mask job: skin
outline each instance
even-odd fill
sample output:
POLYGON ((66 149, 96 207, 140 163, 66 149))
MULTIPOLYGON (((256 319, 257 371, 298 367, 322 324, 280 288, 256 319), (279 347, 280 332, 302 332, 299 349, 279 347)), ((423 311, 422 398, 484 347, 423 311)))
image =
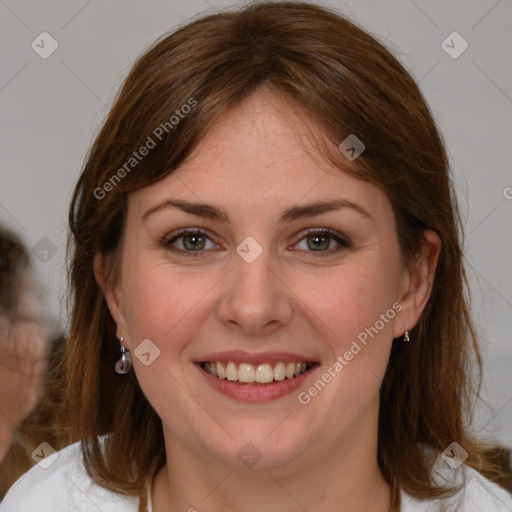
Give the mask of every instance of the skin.
MULTIPOLYGON (((403 265, 390 201, 379 188, 332 167, 321 168, 304 149, 305 130, 279 97, 261 90, 253 95, 241 106, 229 112, 210 130, 191 157, 167 178, 130 195, 120 274, 115 282, 107 282, 109 260, 98 254, 95 260, 95 271, 124 344, 132 353, 144 339, 149 339, 160 349, 160 356, 148 367, 133 356, 136 379, 163 422, 167 463, 152 480, 153 510, 260 511, 388 511, 391 491, 377 464, 379 392, 393 340, 415 325, 428 298, 440 248, 438 236, 426 230, 423 250, 413 265, 403 265), (403 308, 308 405, 299 404, 296 393, 265 403, 243 403, 215 392, 200 376, 192 361, 213 352, 228 350, 297 352, 321 363, 299 391, 306 390, 344 353, 359 333, 376 322, 397 301, 403 308), (183 228, 202 228, 212 233, 198 258, 179 255, 161 243, 183 228), (278 222, 281 211, 288 207, 336 199, 351 201, 367 212, 368 216, 346 208, 292 221, 278 222), (145 212, 170 198, 202 202, 226 209, 230 222, 201 218, 169 206, 142 218, 145 212), (316 252, 307 228, 328 228, 351 240, 348 249, 329 237, 316 252), (246 263, 235 249, 249 235, 261 245, 263 252, 253 263, 246 263), (262 458, 249 469, 236 455, 249 441, 256 447, 262 458)), ((172 246, 193 252, 182 237, 172 246)))
POLYGON ((43 390, 43 378, 46 367, 46 359, 48 348, 44 323, 29 291, 27 286, 23 281, 23 288, 27 288, 20 296, 17 313, 13 319, 0 315, 0 464, 4 459, 10 448, 14 432, 42 398, 43 390))

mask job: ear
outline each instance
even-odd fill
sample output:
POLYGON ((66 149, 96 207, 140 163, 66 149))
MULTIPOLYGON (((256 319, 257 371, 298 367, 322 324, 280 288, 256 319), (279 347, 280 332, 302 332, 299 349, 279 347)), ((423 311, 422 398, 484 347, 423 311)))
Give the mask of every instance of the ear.
POLYGON ((124 310, 123 302, 117 286, 112 285, 110 277, 111 258, 99 252, 96 252, 93 263, 93 269, 96 280, 104 295, 111 315, 115 322, 117 327, 116 332, 116 337, 126 336, 127 331, 124 310))
POLYGON ((404 275, 398 302, 402 305, 402 309, 397 317, 394 327, 394 338, 402 336, 404 332, 412 329, 416 324, 427 302, 433 287, 434 278, 441 247, 441 241, 437 233, 431 230, 425 230, 423 234, 424 239, 420 252, 414 260, 408 264, 404 271, 404 275))

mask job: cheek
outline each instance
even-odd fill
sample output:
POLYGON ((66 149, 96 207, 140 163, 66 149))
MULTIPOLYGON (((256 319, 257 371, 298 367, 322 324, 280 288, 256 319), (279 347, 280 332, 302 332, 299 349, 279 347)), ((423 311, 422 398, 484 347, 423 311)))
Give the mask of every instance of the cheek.
POLYGON ((180 340, 186 340, 190 329, 191 319, 197 316, 201 302, 215 284, 214 276, 207 272, 183 273, 164 264, 145 261, 142 258, 127 269, 126 275, 132 277, 125 280, 124 294, 126 318, 130 336, 133 342, 137 343, 147 338, 151 339, 163 350, 174 350, 180 348, 180 340))
POLYGON ((202 301, 214 284, 214 278, 210 279, 209 274, 180 275, 180 272, 165 265, 141 258, 139 262, 133 262, 130 267, 126 266, 126 276, 133 276, 124 281, 125 309, 131 345, 133 363, 138 382, 144 394, 158 414, 167 419, 166 425, 171 425, 173 430, 184 435, 190 427, 187 418, 198 412, 194 410, 195 404, 183 387, 184 377, 181 359, 186 359, 185 352, 188 342, 197 334, 202 301), (156 358, 153 354, 155 349, 150 345, 150 365, 145 365, 143 360, 137 357, 137 348, 142 341, 148 339, 158 347, 156 358), (176 410, 181 410, 179 415, 165 416, 176 410))
POLYGON ((338 267, 337 269, 323 275, 317 274, 306 279, 301 278, 297 283, 295 289, 301 300, 310 311, 315 313, 321 321, 316 323, 321 326, 324 340, 329 340, 330 347, 337 352, 342 349, 366 329, 371 327, 377 322, 385 338, 391 330, 392 321, 385 322, 385 326, 381 327, 380 315, 385 314, 392 306, 396 298, 396 279, 392 269, 386 267, 384 260, 364 262, 338 267))
POLYGON ((351 423, 361 418, 377 398, 390 355, 394 319, 400 306, 396 302, 397 293, 396 275, 382 263, 373 262, 367 265, 357 264, 347 266, 322 278, 312 276, 300 291, 310 318, 318 317, 314 324, 318 327, 320 340, 328 347, 329 356, 315 382, 308 388, 303 390, 300 403, 312 403, 330 412, 328 420, 319 413, 318 421, 327 421, 332 427, 332 435, 336 436, 348 429, 351 423))

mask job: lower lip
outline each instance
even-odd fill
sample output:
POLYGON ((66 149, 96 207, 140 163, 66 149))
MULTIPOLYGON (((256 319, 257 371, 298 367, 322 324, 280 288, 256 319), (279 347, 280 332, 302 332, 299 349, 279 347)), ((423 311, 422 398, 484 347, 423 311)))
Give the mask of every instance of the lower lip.
POLYGON ((274 400, 290 394, 298 389, 315 369, 315 367, 310 368, 307 372, 291 379, 285 378, 284 380, 265 384, 242 384, 218 378, 203 370, 200 364, 196 364, 196 366, 203 377, 215 390, 229 397, 240 401, 249 402, 261 402, 274 400))

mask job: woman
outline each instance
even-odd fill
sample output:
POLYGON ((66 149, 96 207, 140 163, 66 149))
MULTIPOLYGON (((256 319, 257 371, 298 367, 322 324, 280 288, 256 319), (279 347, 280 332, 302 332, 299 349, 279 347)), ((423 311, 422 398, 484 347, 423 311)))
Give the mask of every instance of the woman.
POLYGON ((511 509, 512 497, 492 481, 501 476, 463 421, 474 395, 468 370, 480 358, 466 300, 457 210, 443 145, 427 106, 410 75, 373 37, 334 13, 307 3, 262 3, 198 19, 158 42, 136 62, 91 150, 70 208, 73 308, 66 361, 67 389, 63 407, 74 443, 15 484, 0 510, 198 510, 353 511, 440 510, 460 504, 464 511, 511 509))

